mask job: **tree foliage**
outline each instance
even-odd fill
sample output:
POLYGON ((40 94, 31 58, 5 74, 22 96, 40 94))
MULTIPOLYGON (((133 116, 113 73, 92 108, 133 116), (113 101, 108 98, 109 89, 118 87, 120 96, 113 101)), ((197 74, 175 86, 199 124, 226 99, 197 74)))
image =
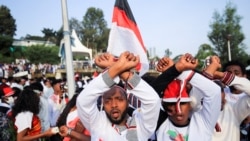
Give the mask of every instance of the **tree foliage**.
POLYGON ((91 7, 90 6, 87 11, 83 18, 82 25, 83 23, 83 42, 86 46, 95 50, 96 49, 97 51, 102 49, 106 49, 108 42, 109 29, 107 28, 107 24, 104 18, 104 15, 102 10, 97 8, 91 7))
POLYGON ((211 41, 215 48, 216 53, 220 56, 222 64, 228 61, 228 41, 229 41, 231 49, 231 56, 232 60, 246 60, 247 55, 245 51, 244 52, 245 46, 242 42, 245 38, 241 27, 240 22, 242 18, 241 16, 237 15, 237 10, 235 6, 234 7, 232 3, 228 3, 225 8, 224 15, 220 15, 216 10, 213 17, 214 21, 213 22, 210 26, 212 30, 208 35, 209 40, 211 41))
POLYGON ((57 33, 57 32, 52 29, 46 28, 45 27, 42 31, 42 32, 44 35, 44 37, 43 37, 45 41, 51 41, 49 42, 56 43, 57 41, 57 37, 56 39, 57 33))
POLYGON ((206 57, 214 55, 216 55, 216 52, 214 51, 214 47, 213 49, 209 44, 202 44, 199 48, 199 49, 196 55, 195 54, 195 58, 197 58, 199 63, 198 68, 201 69, 205 66, 204 65, 206 57))
POLYGON ((170 49, 166 49, 165 51, 165 55, 163 56, 170 57, 172 55, 172 51, 171 53, 170 49))
POLYGON ((82 40, 83 34, 83 28, 82 23, 78 20, 74 18, 71 18, 69 21, 69 26, 72 32, 73 28, 76 32, 80 40, 81 38, 82 40))
POLYGON ((0 51, 2 55, 6 56, 10 56, 9 48, 12 44, 13 40, 13 36, 15 35, 16 27, 15 20, 12 16, 9 9, 6 6, 2 5, 0 7, 0 51))
POLYGON ((40 63, 44 63, 57 64, 60 62, 60 57, 59 59, 58 54, 59 48, 55 46, 53 47, 46 47, 43 45, 32 45, 34 46, 26 47, 26 48, 24 53, 26 58, 31 62, 36 64, 40 63))
POLYGON ((57 31, 56 38, 56 45, 59 46, 60 46, 60 43, 64 35, 63 34, 63 27, 62 27, 57 31))
POLYGON ((26 36, 21 39, 32 40, 45 41, 44 37, 40 36, 33 35, 27 34, 26 36))

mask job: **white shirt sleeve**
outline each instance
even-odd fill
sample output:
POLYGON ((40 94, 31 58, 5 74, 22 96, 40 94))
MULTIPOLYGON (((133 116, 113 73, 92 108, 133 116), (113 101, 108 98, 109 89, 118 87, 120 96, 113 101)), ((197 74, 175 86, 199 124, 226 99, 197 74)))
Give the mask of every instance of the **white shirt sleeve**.
POLYGON ((22 112, 18 114, 15 119, 15 124, 17 128, 17 133, 19 133, 24 130, 28 128, 30 129, 32 125, 32 123, 33 113, 29 112, 22 112))

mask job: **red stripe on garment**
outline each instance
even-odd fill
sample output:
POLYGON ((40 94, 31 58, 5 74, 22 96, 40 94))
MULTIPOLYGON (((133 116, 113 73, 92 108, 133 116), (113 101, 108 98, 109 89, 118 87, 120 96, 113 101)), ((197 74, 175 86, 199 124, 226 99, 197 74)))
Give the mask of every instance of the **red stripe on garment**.
POLYGON ((138 28, 136 24, 128 18, 125 12, 125 11, 118 9, 120 8, 114 7, 114 9, 112 23, 116 22, 118 24, 116 25, 122 27, 132 30, 134 32, 144 51, 146 52, 146 51, 141 35, 138 28))

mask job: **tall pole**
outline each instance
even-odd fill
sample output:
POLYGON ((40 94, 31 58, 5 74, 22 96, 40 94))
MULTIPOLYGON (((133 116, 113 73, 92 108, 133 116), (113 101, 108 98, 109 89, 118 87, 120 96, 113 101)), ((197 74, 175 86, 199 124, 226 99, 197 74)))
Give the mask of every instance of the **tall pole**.
POLYGON ((61 0, 62 10, 63 28, 64 38, 65 44, 65 48, 66 72, 67 78, 68 90, 69 98, 71 99, 73 96, 75 92, 75 87, 74 74, 72 54, 71 46, 70 41, 70 34, 68 21, 67 8, 67 4, 66 0, 61 0))
POLYGON ((227 41, 228 47, 228 60, 231 61, 231 53, 230 40, 227 41))
POLYGON ((230 45, 231 35, 229 35, 231 34, 227 35, 227 39, 228 51, 228 60, 231 61, 231 46, 230 45))

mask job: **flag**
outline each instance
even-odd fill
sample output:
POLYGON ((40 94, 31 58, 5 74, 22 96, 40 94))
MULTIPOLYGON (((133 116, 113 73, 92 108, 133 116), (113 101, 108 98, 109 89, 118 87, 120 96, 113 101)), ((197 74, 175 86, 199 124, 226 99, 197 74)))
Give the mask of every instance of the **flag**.
MULTIPOLYGON (((58 55, 61 59, 61 64, 65 64, 66 55, 65 54, 65 42, 63 38, 60 42, 60 46, 59 50, 58 55)), ((75 40, 74 36, 73 38, 71 34, 70 39, 70 45, 74 47, 76 47, 74 42, 75 40)), ((72 34, 76 34, 74 29, 72 32, 72 34)))
POLYGON ((116 56, 120 56, 121 53, 125 51, 129 51, 135 54, 140 56, 140 64, 138 64, 136 68, 139 73, 140 77, 141 76, 146 73, 149 69, 149 63, 147 57, 146 49, 143 42, 140 32, 138 28, 132 12, 128 3, 127 0, 116 0, 113 12, 112 25, 109 37, 107 52, 108 52, 116 56))
POLYGON ((58 55, 61 59, 61 64, 64 64, 65 62, 65 56, 66 58, 65 53, 65 43, 63 38, 60 43, 60 46, 58 55))

